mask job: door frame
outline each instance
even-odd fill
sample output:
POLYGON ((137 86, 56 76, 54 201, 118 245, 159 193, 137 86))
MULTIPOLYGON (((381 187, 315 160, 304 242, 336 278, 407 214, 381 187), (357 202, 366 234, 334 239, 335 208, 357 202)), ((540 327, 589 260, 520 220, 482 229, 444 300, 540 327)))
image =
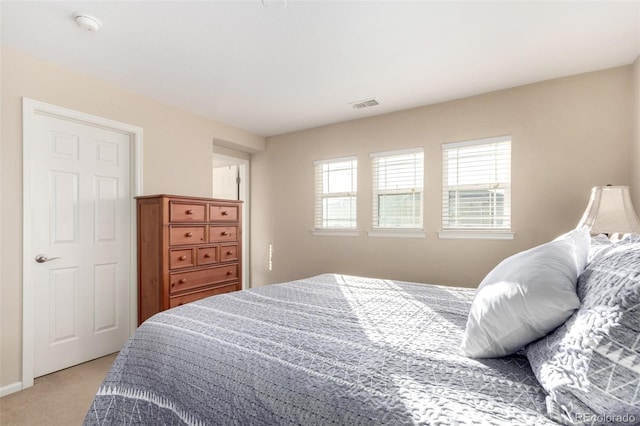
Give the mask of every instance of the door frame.
MULTIPOLYGON (((34 300, 35 295, 32 269, 34 249, 31 245, 31 209, 28 191, 31 184, 31 147, 35 145, 34 130, 35 119, 38 114, 127 134, 130 138, 130 187, 132 196, 142 195, 142 155, 143 129, 139 127, 23 97, 22 99, 23 115, 23 257, 22 332, 22 389, 30 387, 34 384, 34 337, 35 333, 34 300)), ((134 331, 137 325, 137 283, 136 228, 136 209, 135 204, 132 200, 129 217, 131 230, 130 241, 131 254, 130 263, 130 312, 129 322, 130 332, 134 331)))
POLYGON ((249 257, 250 249, 250 187, 250 160, 239 158, 214 152, 212 156, 231 164, 237 165, 240 179, 239 192, 239 200, 243 200, 242 218, 242 290, 250 288, 250 261, 249 257))

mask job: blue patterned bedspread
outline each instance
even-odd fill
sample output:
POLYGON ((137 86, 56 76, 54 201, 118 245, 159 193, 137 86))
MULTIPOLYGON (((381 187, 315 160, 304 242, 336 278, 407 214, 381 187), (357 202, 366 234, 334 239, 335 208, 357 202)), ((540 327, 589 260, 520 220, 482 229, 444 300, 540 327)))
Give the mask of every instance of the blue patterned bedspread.
POLYGON ((518 355, 497 359, 472 360, 461 355, 459 348, 474 290, 341 275, 326 274, 307 279, 215 296, 157 314, 141 325, 120 353, 95 398, 85 419, 85 425, 137 424, 142 425, 265 425, 298 424, 310 425, 499 424, 503 425, 554 424, 545 415, 545 394, 535 378, 525 357, 518 355))

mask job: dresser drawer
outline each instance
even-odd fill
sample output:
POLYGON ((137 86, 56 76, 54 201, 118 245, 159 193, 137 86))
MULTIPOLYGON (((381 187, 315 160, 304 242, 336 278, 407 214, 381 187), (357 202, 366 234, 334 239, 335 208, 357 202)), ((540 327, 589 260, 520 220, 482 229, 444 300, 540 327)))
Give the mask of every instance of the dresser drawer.
POLYGON ((173 201, 175 202, 170 202, 170 222, 202 222, 206 220, 206 204, 192 203, 183 203, 173 201))
POLYGON ((238 221, 238 206, 224 206, 210 205, 209 215, 209 221, 238 221))
POLYGON ((169 244, 172 245, 200 244, 201 243, 206 242, 205 235, 205 226, 196 226, 190 227, 182 226, 178 227, 170 226, 169 234, 169 244))
POLYGON ((195 250, 197 250, 197 259, 198 265, 205 265, 219 262, 219 250, 218 246, 211 246, 209 247, 199 247, 195 250))
POLYGON ((195 266, 194 258, 193 253, 193 249, 180 249, 176 250, 170 250, 169 261, 170 269, 175 269, 193 266, 195 266))
POLYGON ((237 283, 231 283, 220 286, 200 291, 179 296, 170 297, 170 307, 172 308, 178 306, 208 297, 215 295, 220 294, 231 292, 237 290, 237 283))
POLYGON ((235 244, 234 245, 230 245, 220 246, 220 261, 223 262, 238 260, 238 246, 239 245, 235 244))
POLYGON ((222 282, 237 279, 238 275, 238 264, 216 267, 194 271, 170 274, 170 293, 175 293, 222 282))
POLYGON ((209 242, 214 242, 237 241, 237 227, 213 226, 209 226, 209 242))

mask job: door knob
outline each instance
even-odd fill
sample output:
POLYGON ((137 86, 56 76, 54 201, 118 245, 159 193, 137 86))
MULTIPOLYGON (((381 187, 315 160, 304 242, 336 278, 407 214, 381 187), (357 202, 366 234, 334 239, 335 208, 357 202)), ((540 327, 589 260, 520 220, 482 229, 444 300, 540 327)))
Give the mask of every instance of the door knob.
POLYGON ((35 257, 35 261, 39 263, 44 263, 55 259, 59 259, 61 257, 55 257, 49 258, 45 255, 41 254, 35 257))

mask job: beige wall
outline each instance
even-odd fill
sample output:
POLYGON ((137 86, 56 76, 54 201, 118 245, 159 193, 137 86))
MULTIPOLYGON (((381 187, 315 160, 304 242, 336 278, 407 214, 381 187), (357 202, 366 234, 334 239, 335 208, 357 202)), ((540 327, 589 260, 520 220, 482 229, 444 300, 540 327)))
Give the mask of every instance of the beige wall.
POLYGON ((635 133, 634 134, 634 151, 632 167, 632 178, 630 184, 630 190, 632 194, 633 202, 635 209, 640 217, 640 56, 634 62, 632 74, 633 76, 634 110, 634 118, 633 116, 635 133))
POLYGON ((0 155, 0 230, 0 388, 21 381, 22 148, 21 97, 26 97, 142 127, 144 131, 144 194, 163 192, 207 196, 211 190, 211 160, 212 144, 252 153, 252 273, 254 286, 292 279, 330 271, 429 282, 475 286, 481 277, 503 257, 546 240, 574 226, 585 208, 590 187, 607 183, 632 185, 635 204, 640 204, 640 185, 631 184, 640 180, 640 125, 631 112, 632 92, 640 100, 640 64, 581 75, 421 108, 269 138, 266 145, 263 138, 117 88, 8 49, 1 50, 2 120, 0 155), (512 241, 463 241, 440 240, 435 236, 440 224, 440 143, 503 134, 513 134, 513 226, 517 237, 512 241), (368 155, 371 151, 424 146, 426 159, 425 220, 426 239, 369 238, 365 235, 370 225, 370 187, 368 155), (355 154, 359 156, 359 237, 314 237, 309 233, 313 226, 313 160, 355 154), (273 271, 267 271, 268 244, 274 244, 273 271), (635 145, 634 168, 630 160, 635 145))
POLYGON ((252 284, 256 286, 328 272, 343 273, 475 287, 486 273, 506 256, 544 242, 575 227, 586 206, 591 186, 608 184, 629 184, 631 179, 632 119, 632 66, 618 68, 539 83, 455 101, 267 138, 267 151, 252 155, 252 284), (515 239, 511 241, 473 240, 439 240, 436 233, 440 229, 441 189, 441 143, 486 137, 512 134, 512 221, 515 239), (369 152, 425 146, 425 217, 426 239, 369 238, 366 233, 370 227, 371 186, 369 152), (313 160, 353 155, 358 155, 358 218, 360 237, 313 237, 313 160), (273 244, 273 271, 267 269, 269 244, 273 244))
POLYGON ((25 97, 130 124, 144 128, 143 159, 143 186, 145 194, 160 193, 173 193, 197 196, 210 196, 212 187, 211 170, 213 143, 244 151, 255 152, 264 149, 264 138, 193 114, 109 85, 103 82, 77 74, 12 50, 3 49, 1 56, 2 109, 1 154, 1 217, 0 300, 0 388, 13 384, 21 380, 22 250, 22 113, 21 98, 25 97))

